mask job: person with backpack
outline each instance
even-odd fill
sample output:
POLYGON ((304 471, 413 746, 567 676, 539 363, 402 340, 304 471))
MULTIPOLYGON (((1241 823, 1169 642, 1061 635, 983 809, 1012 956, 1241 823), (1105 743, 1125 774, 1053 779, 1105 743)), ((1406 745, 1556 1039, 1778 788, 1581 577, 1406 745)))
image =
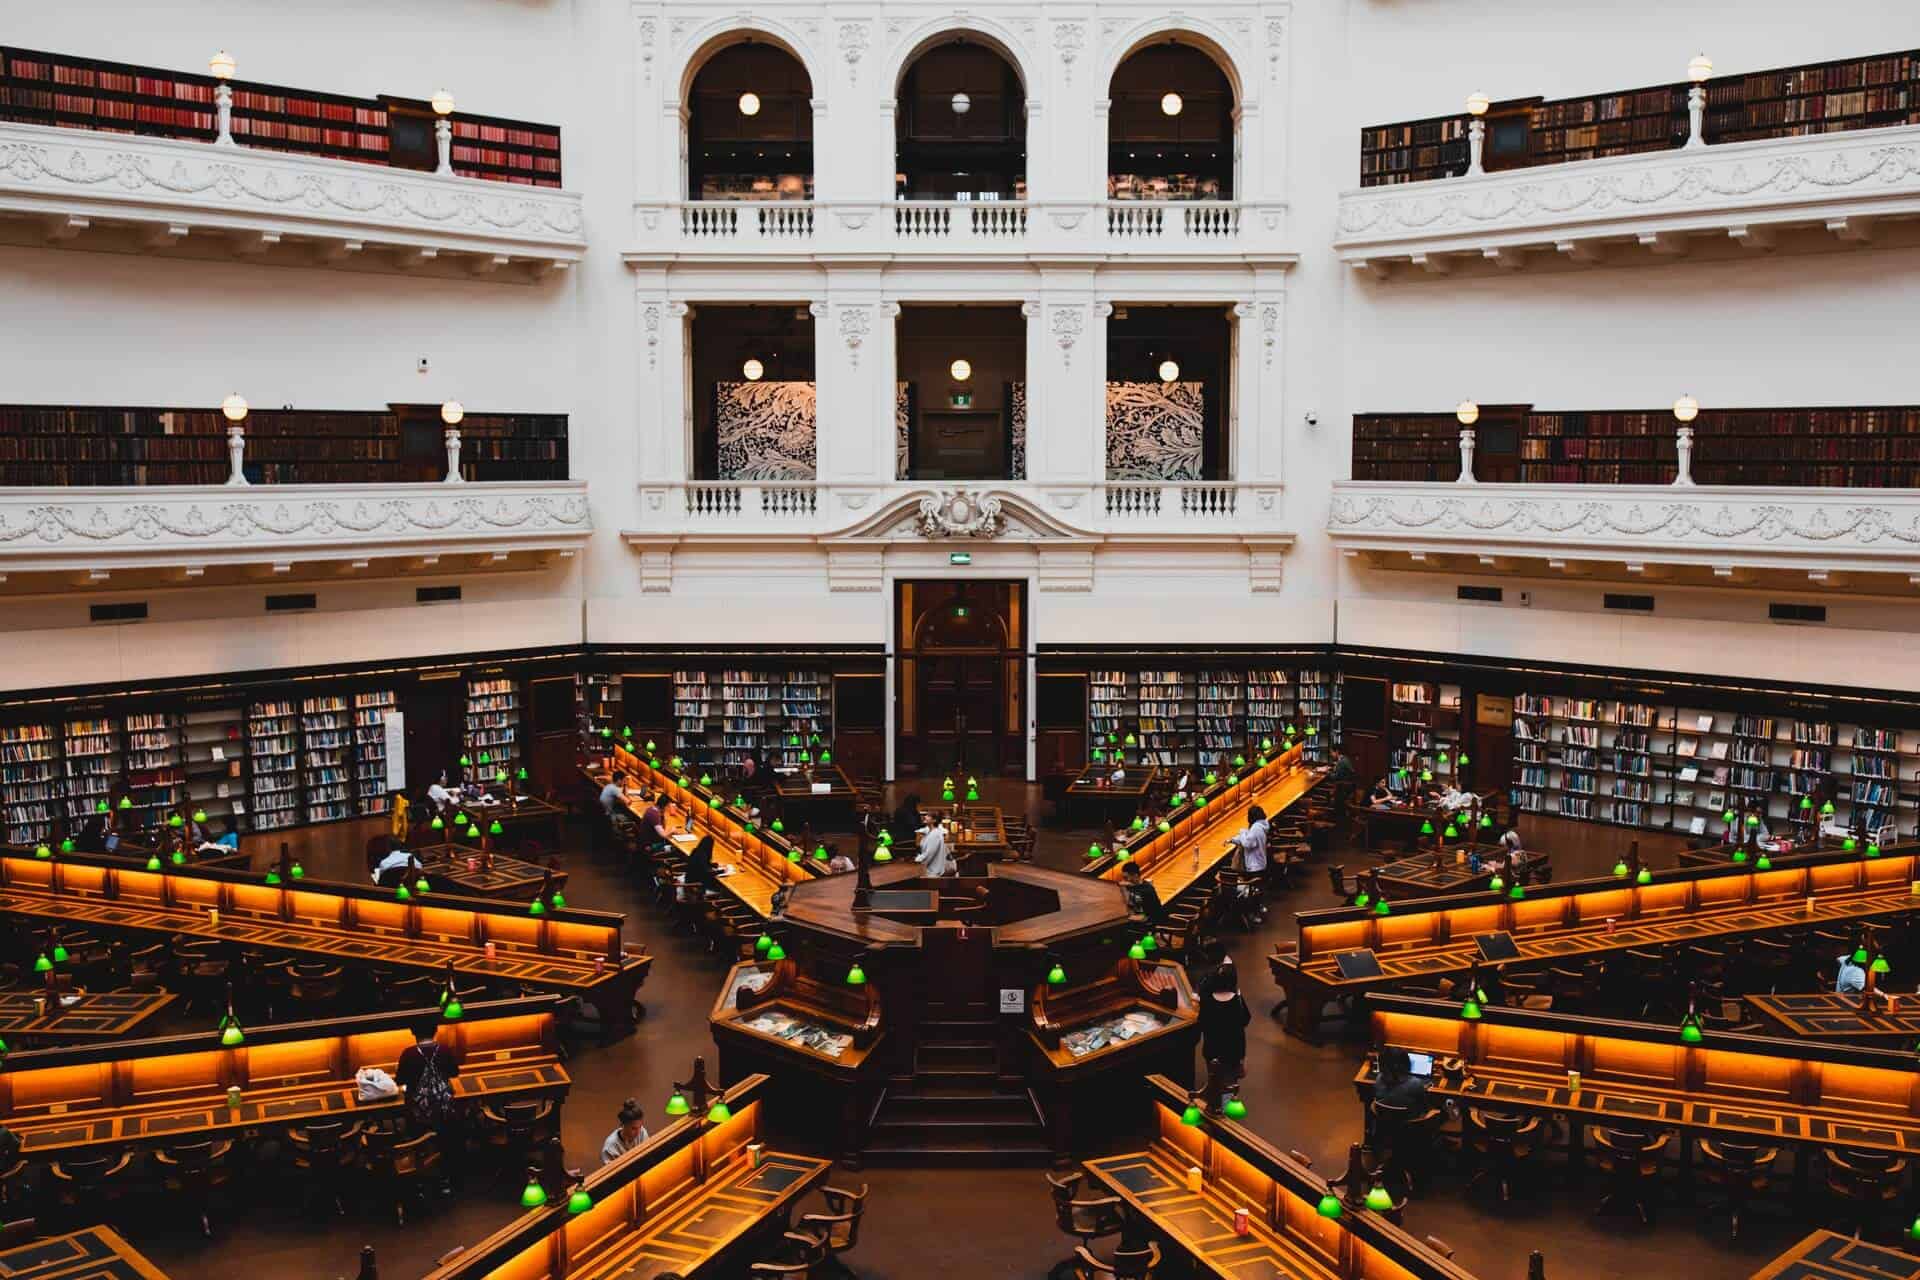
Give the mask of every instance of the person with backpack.
POLYGON ((436 1022, 426 1019, 414 1027, 415 1043, 402 1051, 395 1072, 397 1082, 405 1092, 404 1111, 411 1121, 437 1134, 444 1167, 450 1176, 458 1170, 462 1153, 458 1111, 451 1082, 461 1073, 457 1052, 436 1041, 436 1022))

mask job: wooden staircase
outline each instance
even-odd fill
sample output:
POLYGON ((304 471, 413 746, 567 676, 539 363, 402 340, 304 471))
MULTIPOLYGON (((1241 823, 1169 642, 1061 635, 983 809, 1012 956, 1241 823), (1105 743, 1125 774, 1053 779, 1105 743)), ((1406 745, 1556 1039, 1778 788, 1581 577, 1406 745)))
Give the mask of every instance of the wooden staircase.
POLYGON ((1043 1110, 1022 1077, 1004 1072, 999 1061, 996 1024, 989 1021, 922 1022, 911 1074, 892 1077, 881 1092, 870 1116, 863 1158, 883 1163, 935 1164, 1045 1165, 1052 1159, 1043 1110))

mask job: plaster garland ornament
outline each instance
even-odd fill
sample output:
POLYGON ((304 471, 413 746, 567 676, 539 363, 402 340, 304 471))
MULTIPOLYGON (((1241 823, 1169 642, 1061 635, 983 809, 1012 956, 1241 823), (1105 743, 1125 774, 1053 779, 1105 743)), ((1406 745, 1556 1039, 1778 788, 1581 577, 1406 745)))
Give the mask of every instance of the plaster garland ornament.
POLYGON ((840 335, 848 348, 850 361, 853 367, 858 368, 860 349, 871 328, 872 318, 871 309, 863 304, 841 304, 838 308, 838 326, 840 335))
POLYGON ((657 25, 653 18, 644 18, 639 21, 637 28, 640 41, 640 47, 643 66, 643 77, 646 82, 651 83, 653 66, 654 48, 657 25))
POLYGON ((1084 41, 1084 26, 1077 22, 1060 22, 1054 26, 1054 40, 1060 54, 1067 84, 1071 85, 1073 67, 1084 41))
POLYGON ((1051 331, 1063 354, 1063 361, 1066 367, 1071 367, 1072 350, 1084 327, 1084 309, 1078 305, 1054 307, 1050 321, 1051 331))
POLYGON ((642 308, 643 329, 648 350, 648 364, 650 369, 657 367, 658 346, 660 341, 661 303, 648 303, 642 308))
POLYGON ((1285 20, 1280 18, 1269 18, 1266 24, 1266 41, 1270 75, 1278 77, 1285 42, 1285 20))
POLYGON ((993 538, 1005 530, 1005 520, 1000 499, 992 494, 965 488, 938 491, 921 499, 916 523, 922 536, 928 538, 993 538))
POLYGON ((1264 364, 1268 369, 1272 366, 1278 343, 1280 323, 1278 306, 1274 304, 1264 304, 1261 308, 1262 340, 1264 349, 1264 364))
POLYGON ((860 60, 869 45, 870 33, 868 26, 862 22, 850 22, 841 24, 838 32, 839 48, 849 68, 850 78, 857 84, 860 60))
POLYGON ((536 496, 510 499, 505 496, 449 499, 440 495, 355 501, 224 497, 213 502, 197 501, 182 508, 174 503, 46 505, 27 508, 17 520, 0 511, 0 545, 98 548, 115 543, 153 543, 163 537, 194 540, 295 538, 446 533, 450 531, 561 530, 584 533, 592 528, 585 498, 536 496))

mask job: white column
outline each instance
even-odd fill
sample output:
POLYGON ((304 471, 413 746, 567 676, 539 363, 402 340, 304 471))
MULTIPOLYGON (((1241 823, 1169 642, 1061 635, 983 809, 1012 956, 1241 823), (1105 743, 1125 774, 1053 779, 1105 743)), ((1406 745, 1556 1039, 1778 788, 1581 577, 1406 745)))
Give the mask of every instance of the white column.
POLYGON ((250 483, 244 475, 245 434, 242 424, 234 423, 229 426, 227 437, 227 445, 230 463, 230 476, 225 483, 229 486, 245 486, 250 483))
POLYGON ((1459 432, 1460 472, 1457 478, 1457 483, 1468 484, 1477 484, 1477 478, 1474 473, 1474 457, 1476 442, 1476 432, 1470 428, 1462 428, 1459 432))
POLYGON ((216 108, 217 130, 215 145, 232 146, 236 144, 231 132, 231 113, 233 94, 231 87, 224 79, 216 84, 214 93, 216 108))
POLYGON ((1291 427, 1285 412, 1283 343, 1286 295, 1279 274, 1257 273, 1254 299, 1235 306, 1234 347, 1235 401, 1230 444, 1233 480, 1251 483, 1284 481, 1286 436, 1291 427))
POLYGON ((462 483, 464 479, 461 469, 462 436, 457 427, 449 426, 443 429, 446 458, 446 473, 443 481, 450 484, 462 483))
POLYGON ((437 116, 434 123, 437 154, 437 166, 435 172, 440 175, 449 175, 453 173, 450 160, 451 130, 451 122, 446 116, 437 116))
POLYGON ((845 280, 830 275, 827 302, 811 305, 816 322, 817 444, 819 481, 831 483, 876 484, 891 481, 893 473, 893 420, 890 388, 895 376, 894 329, 899 307, 879 297, 879 271, 861 269, 845 280))
POLYGON ((1088 484, 1104 479, 1105 381, 1106 348, 1105 318, 1112 308, 1094 303, 1090 273, 1074 272, 1070 277, 1055 279, 1044 273, 1040 298, 1022 308, 1027 317, 1028 453, 1028 479, 1041 484, 1088 484))
POLYGON ((1484 148, 1485 126, 1483 119, 1478 116, 1472 116, 1469 121, 1469 165, 1466 172, 1468 176, 1478 176, 1484 174, 1482 161, 1484 148))
POLYGON ((1678 466, 1676 477, 1673 483, 1677 487, 1692 487, 1695 483, 1691 476, 1691 459, 1694 437, 1694 429, 1689 426, 1681 426, 1677 428, 1676 445, 1678 466))
POLYGON ((1688 110, 1690 131, 1688 141, 1684 144, 1687 149, 1705 146, 1703 133, 1706 93, 1704 85, 1696 83, 1688 91, 1688 110))
POLYGON ((664 271, 636 273, 636 329, 639 341, 634 361, 636 419, 634 426, 638 473, 636 479, 643 487, 678 484, 691 478, 691 439, 688 417, 686 329, 688 306, 666 297, 664 271))

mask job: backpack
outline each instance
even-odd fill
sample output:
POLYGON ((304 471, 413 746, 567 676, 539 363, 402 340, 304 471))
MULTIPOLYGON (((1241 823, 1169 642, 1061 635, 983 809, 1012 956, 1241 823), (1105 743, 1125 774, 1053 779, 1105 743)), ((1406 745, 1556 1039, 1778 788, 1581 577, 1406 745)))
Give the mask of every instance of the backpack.
POLYGON ((410 1117, 432 1127, 439 1127, 447 1119, 454 1107, 454 1097, 450 1082, 439 1066, 440 1049, 436 1044, 422 1050, 423 1064, 421 1074, 407 1095, 406 1108, 410 1117))

